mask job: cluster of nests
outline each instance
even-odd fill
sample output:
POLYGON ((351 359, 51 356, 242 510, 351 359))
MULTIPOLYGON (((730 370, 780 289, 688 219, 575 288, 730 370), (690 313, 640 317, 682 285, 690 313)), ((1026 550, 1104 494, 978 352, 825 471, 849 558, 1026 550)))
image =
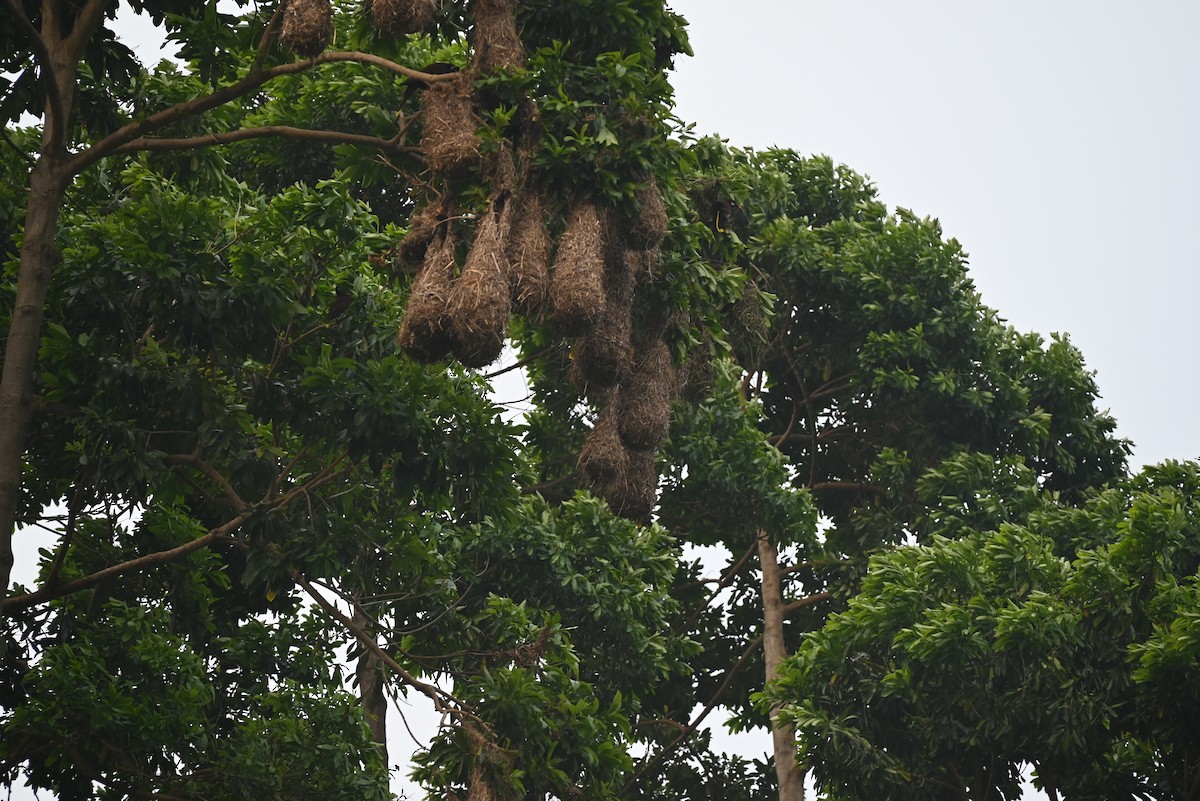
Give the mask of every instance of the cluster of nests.
POLYGON ((657 246, 666 232, 668 215, 653 177, 639 194, 639 213, 624 215, 582 198, 565 200, 565 225, 555 241, 547 224, 546 199, 525 170, 515 170, 513 157, 503 149, 494 159, 491 201, 479 218, 466 221, 444 193, 415 214, 398 256, 420 264, 400 330, 398 343, 415 361, 432 362, 452 356, 468 367, 484 367, 501 354, 510 316, 517 312, 533 319, 547 319, 559 334, 575 338, 570 369, 571 381, 600 407, 600 414, 582 449, 578 464, 585 479, 620 515, 645 520, 654 504, 657 481, 654 452, 666 437, 678 378, 659 323, 635 337, 632 312, 638 284, 650 277, 658 258, 657 246), (458 232, 469 225, 474 230, 460 267, 458 232))
MULTIPOLYGON (((604 208, 587 197, 549 198, 529 168, 531 142, 516 150, 506 141, 485 156, 472 89, 479 75, 524 64, 525 54, 515 25, 514 0, 475 0, 472 65, 425 86, 422 99, 420 151, 439 191, 414 214, 396 255, 419 268, 398 337, 401 348, 414 360, 430 363, 452 356, 473 369, 492 363, 501 353, 512 313, 548 320, 561 335, 575 338, 570 379, 601 409, 579 455, 579 470, 591 488, 607 500, 616 513, 635 520, 647 520, 657 495, 656 451, 666 437, 678 379, 660 323, 634 337, 632 311, 638 284, 652 274, 669 220, 655 177, 648 175, 630 210, 604 208), (491 193, 485 210, 478 214, 463 213, 450 186, 473 171, 483 173, 491 193), (555 239, 547 224, 549 203, 562 211, 563 226, 555 239)), ((281 37, 295 53, 314 56, 328 45, 331 29, 328 0, 288 0, 281 37)), ((374 24, 380 32, 407 33, 429 28, 438 0, 368 0, 374 24)))
MULTIPOLYGON (((317 56, 329 46, 334 32, 331 0, 285 0, 280 38, 284 45, 296 54, 306 58, 317 56)), ((433 21, 440 0, 365 0, 375 29, 383 34, 398 35, 421 32, 428 29, 433 21)))

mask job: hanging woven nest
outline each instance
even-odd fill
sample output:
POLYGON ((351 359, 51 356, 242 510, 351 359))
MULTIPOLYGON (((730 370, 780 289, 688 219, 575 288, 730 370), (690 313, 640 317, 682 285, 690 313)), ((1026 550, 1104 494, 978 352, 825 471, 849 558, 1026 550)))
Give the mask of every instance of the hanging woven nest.
POLYGON ((633 451, 628 453, 628 461, 624 473, 608 485, 603 494, 615 514, 638 523, 648 523, 657 499, 658 478, 655 450, 633 451))
POLYGON ((651 450, 657 448, 669 433, 672 401, 677 384, 677 378, 668 347, 661 338, 656 338, 639 354, 632 374, 621 386, 618 422, 622 440, 633 450, 651 450))
POLYGON ((661 250, 656 247, 648 250, 631 250, 626 252, 626 257, 636 284, 650 283, 655 280, 661 259, 661 250))
POLYGON ((545 307, 550 285, 549 264, 552 242, 546 222, 544 209, 540 193, 527 183, 518 201, 510 206, 514 211, 507 253, 510 263, 509 283, 514 304, 519 312, 528 317, 537 317, 545 307))
POLYGON ((668 218, 666 208, 656 178, 651 174, 646 185, 636 193, 637 212, 631 219, 625 232, 625 241, 631 250, 648 250, 659 246, 668 231, 668 218))
POLYGON ((435 239, 426 252, 423 267, 414 282, 398 337, 398 345, 416 362, 431 363, 444 359, 449 353, 453 344, 453 335, 448 313, 452 282, 456 265, 454 238, 450 229, 446 228, 435 239))
POLYGON ((311 58, 317 56, 327 48, 333 37, 332 6, 330 0, 289 0, 284 10, 280 38, 283 44, 294 53, 305 58, 311 58))
POLYGON ((740 298, 733 304, 727 317, 730 343, 739 362, 747 366, 756 364, 766 348, 768 337, 768 324, 763 312, 762 293, 754 282, 748 279, 745 284, 740 298))
POLYGON ((595 205, 589 202, 578 202, 572 210, 567 227, 559 241, 551 276, 550 291, 554 320, 561 332, 568 335, 577 335, 587 331, 604 310, 604 242, 600 215, 595 205))
POLYGON ((622 481, 627 467, 629 455, 620 437, 617 425, 615 398, 610 397, 597 419, 595 425, 585 440, 578 459, 578 467, 591 486, 598 489, 607 487, 618 481, 622 481))
POLYGON ((484 75, 497 70, 518 68, 524 64, 525 52, 516 27, 513 0, 476 0, 474 33, 475 67, 484 75))
POLYGON ((465 366, 476 368, 492 363, 500 354, 503 347, 508 319, 511 313, 511 298, 508 281, 509 265, 504 250, 505 235, 501 223, 501 215, 494 204, 481 220, 461 275, 452 286, 449 307, 449 315, 456 338, 455 354, 465 366))
POLYGON ((698 344, 689 352, 679 371, 679 382, 684 399, 693 403, 700 403, 709 395, 714 385, 715 377, 715 368, 711 352, 710 338, 706 332, 698 344))
POLYGON ((405 235, 397 247, 397 254, 402 261, 411 264, 420 264, 423 260, 429 244, 433 239, 439 225, 443 223, 448 213, 449 204, 445 196, 441 195, 427 204, 412 215, 405 235))
POLYGON ((378 32, 389 35, 400 35, 423 32, 431 26, 437 7, 437 0, 368 0, 373 24, 378 32))
POLYGON ((477 163, 480 157, 481 142, 476 130, 482 123, 472 108, 471 89, 471 76, 466 73, 455 73, 451 78, 433 83, 424 92, 422 100, 423 122, 420 145, 426 163, 434 173, 443 176, 459 173, 477 163))
POLYGON ((634 276, 627 261, 623 259, 621 264, 609 267, 605 274, 605 298, 604 309, 590 329, 581 337, 575 351, 572 374, 573 380, 587 392, 614 386, 625 378, 631 366, 633 356, 631 340, 632 328, 632 306, 634 295, 634 276))

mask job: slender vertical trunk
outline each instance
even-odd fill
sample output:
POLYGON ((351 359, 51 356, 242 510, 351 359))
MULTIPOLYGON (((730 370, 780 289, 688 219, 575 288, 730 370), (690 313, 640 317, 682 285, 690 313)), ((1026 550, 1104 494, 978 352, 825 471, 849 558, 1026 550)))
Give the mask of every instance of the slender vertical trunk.
POLYGON ((0 583, 0 617, 8 590, 13 562, 12 540, 20 494, 23 454, 34 411, 34 380, 44 305, 52 271, 59 258, 55 240, 62 203, 71 175, 52 156, 42 155, 30 176, 30 189, 12 319, 7 336, 0 382, 0 583))
MULTIPOLYGON (((779 666, 788 655, 784 638, 784 606, 782 598, 782 574, 779 566, 777 549, 767 533, 760 531, 758 535, 758 550, 761 564, 764 625, 763 643, 766 667, 765 678, 768 684, 778 676, 779 666)), ((792 727, 779 723, 776 719, 778 708, 773 706, 771 710, 771 727, 775 764, 779 788, 779 801, 804 801, 803 774, 796 762, 795 732, 792 727)))
POLYGON ((68 139, 76 91, 77 61, 85 38, 99 21, 104 4, 89 0, 75 25, 83 25, 77 36, 63 35, 61 0, 44 0, 42 7, 41 51, 39 58, 46 98, 40 155, 31 173, 15 297, 0 376, 0 619, 4 618, 4 602, 7 597, 13 563, 12 541, 20 495, 24 450, 35 411, 34 380, 45 301, 53 269, 59 261, 56 237, 63 200, 74 175, 69 163, 68 139))
MULTIPOLYGON (((388 764, 386 728, 387 702, 384 686, 383 666, 378 656, 367 651, 359 658, 356 669, 361 703, 363 707, 365 719, 371 731, 373 741, 379 745, 385 766, 388 764)), ((374 636, 371 620, 356 608, 353 614, 353 622, 374 636)))

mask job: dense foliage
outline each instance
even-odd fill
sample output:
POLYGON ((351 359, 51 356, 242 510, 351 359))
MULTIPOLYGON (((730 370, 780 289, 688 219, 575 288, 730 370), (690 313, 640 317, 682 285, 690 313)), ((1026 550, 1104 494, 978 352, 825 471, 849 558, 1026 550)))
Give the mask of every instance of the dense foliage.
POLYGON ((6 2, 18 26, 2 30, 4 143, 0 150, 0 317, 7 333, 0 415, 0 524, 47 533, 36 582, 5 587, 0 665, 0 772, 65 798, 387 798, 394 766, 404 762, 432 799, 796 798, 795 749, 829 797, 1012 797, 1023 765, 1059 797, 1095 798, 1109 789, 1167 799, 1194 795, 1196 629, 1195 465, 1166 465, 1131 479, 1092 377, 1068 340, 1015 332, 976 296, 961 248, 933 221, 883 207, 867 179, 827 159, 691 139, 673 118, 666 69, 688 47, 683 19, 655 0, 428 3, 429 18, 409 35, 379 29, 383 3, 331 6, 331 46, 299 59, 279 45, 284 4, 231 14, 211 3, 133 3, 166 26, 185 60, 146 70, 112 32, 113 2, 6 2), (404 324, 439 242, 461 280, 476 242, 530 186, 541 194, 546 235, 564 246, 581 204, 598 209, 606 279, 638 266, 621 341, 578 337, 546 306, 502 306, 508 368, 405 349, 404 324), (626 502, 586 458, 618 397, 653 384, 670 437, 620 451, 649 477, 644 507, 626 502), (441 724, 415 754, 388 753, 389 697, 433 709, 441 724), (430 105, 437 86, 463 86, 468 159, 450 160, 430 105), (733 728, 771 727, 776 757, 754 761, 718 752, 707 726, 727 719, 733 728), (590 383, 583 366, 615 341, 617 384, 590 383), (729 556, 721 577, 710 578, 688 545, 729 556), (650 209, 666 233, 630 235, 650 209), (526 379, 528 398, 503 397, 512 375, 526 379))

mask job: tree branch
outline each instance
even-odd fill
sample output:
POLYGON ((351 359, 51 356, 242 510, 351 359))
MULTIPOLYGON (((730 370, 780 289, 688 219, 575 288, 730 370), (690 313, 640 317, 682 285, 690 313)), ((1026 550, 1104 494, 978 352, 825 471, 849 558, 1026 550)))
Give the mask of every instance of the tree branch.
POLYGON ((201 472, 219 487, 236 512, 242 513, 249 507, 225 477, 218 472, 204 460, 195 455, 175 454, 171 455, 164 455, 163 460, 169 464, 192 467, 201 472))
POLYGON ((4 614, 9 617, 15 612, 96 586, 105 580, 150 567, 161 565, 205 547, 232 534, 254 511, 248 508, 231 520, 200 537, 174 548, 149 554, 108 567, 76 580, 52 587, 46 586, 32 593, 8 598, 4 605, 4 614))
POLYGON ((279 65, 268 69, 252 71, 233 84, 208 94, 179 103, 129 123, 72 157, 68 164, 71 174, 78 174, 101 159, 118 151, 128 144, 173 122, 208 111, 247 94, 272 79, 281 76, 300 73, 320 64, 339 62, 353 62, 374 65, 406 77, 428 83, 432 83, 453 78, 454 73, 437 75, 420 72, 375 55, 353 51, 335 51, 323 53, 311 59, 279 65))
POLYGON ((402 153, 416 152, 419 148, 401 146, 389 140, 371 136, 337 131, 317 130, 278 125, 254 127, 181 138, 141 137, 117 148, 112 154, 124 154, 142 151, 172 151, 227 144, 258 138, 277 137, 337 144, 349 144, 402 153))
POLYGON ((100 23, 108 3, 103 0, 87 0, 82 10, 77 17, 74 25, 70 34, 64 43, 67 47, 72 61, 78 60, 84 46, 94 33, 96 28, 100 23))
POLYGON ((286 7, 286 2, 279 2, 267 24, 257 47, 255 58, 250 68, 250 75, 260 72, 281 24, 286 7))
POLYGON ((59 129, 64 128, 66 123, 61 98, 58 93, 59 81, 48 44, 25 14, 20 0, 5 0, 18 30, 26 36, 35 57, 44 72, 48 83, 46 97, 56 120, 60 121, 59 129))
POLYGON ((828 591, 824 591, 792 601, 783 606, 782 612, 785 616, 801 608, 829 599, 831 595, 828 591))
POLYGON ((885 494, 885 489, 876 485, 860 482, 830 481, 812 483, 808 488, 813 491, 834 490, 850 490, 864 492, 872 494, 881 495, 885 494))
POLYGON ((682 729, 679 735, 656 754, 645 761, 621 789, 620 798, 631 795, 634 783, 691 736, 711 711, 717 706, 736 674, 763 642, 763 638, 759 635, 744 651, 737 661, 727 673, 725 678, 705 707, 695 720, 682 729))
POLYGON ((430 698, 440 713, 465 714, 461 708, 461 703, 451 694, 433 685, 421 681, 411 674, 383 649, 374 638, 324 598, 298 570, 293 570, 291 574, 293 578, 328 616, 338 621, 368 650, 408 685, 430 698))

